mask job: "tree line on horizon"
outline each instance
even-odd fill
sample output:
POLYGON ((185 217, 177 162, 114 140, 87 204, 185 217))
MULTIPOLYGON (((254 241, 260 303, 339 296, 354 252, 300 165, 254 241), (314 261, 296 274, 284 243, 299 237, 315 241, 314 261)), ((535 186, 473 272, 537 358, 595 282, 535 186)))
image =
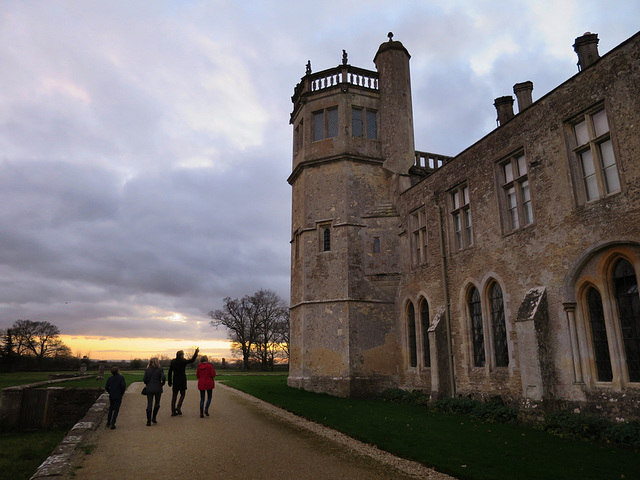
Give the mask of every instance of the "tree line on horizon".
MULTIPOLYGON (((224 298, 223 308, 208 313, 211 326, 227 328, 231 342, 232 356, 239 358, 242 369, 248 370, 257 365, 262 371, 273 370, 278 361, 288 364, 289 354, 289 309, 286 301, 271 290, 261 289, 253 294, 233 299, 229 297, 224 298)), ((0 329, 0 367, 1 371, 57 369, 78 369, 82 363, 88 366, 92 363, 88 356, 73 355, 70 348, 61 340, 59 327, 46 321, 35 321, 19 319, 10 328, 0 329)), ((146 368, 146 360, 137 358, 130 361, 130 367, 146 368)), ((235 362, 222 359, 222 368, 227 364, 231 367, 235 362)), ((162 360, 168 365, 171 359, 163 356, 162 360)))

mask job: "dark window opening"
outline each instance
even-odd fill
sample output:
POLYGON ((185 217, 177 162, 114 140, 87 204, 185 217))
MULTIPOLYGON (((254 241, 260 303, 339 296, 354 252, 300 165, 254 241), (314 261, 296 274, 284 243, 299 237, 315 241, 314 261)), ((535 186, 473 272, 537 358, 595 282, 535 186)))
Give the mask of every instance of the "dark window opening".
POLYGON ((492 320, 495 362, 497 367, 507 367, 509 363, 508 347, 506 331, 503 297, 501 288, 498 283, 494 283, 490 290, 490 300, 492 320))
POLYGON ((598 381, 611 382, 613 378, 610 354, 606 329, 602 299, 600 294, 595 288, 590 287, 587 296, 588 310, 595 356, 598 381))
POLYGON ((331 233, 329 228, 325 228, 323 232, 323 251, 330 251, 331 249, 331 233))
POLYGON ((416 333, 415 310, 413 304, 409 303, 407 310, 408 324, 409 343, 410 363, 410 367, 417 367, 417 352, 416 333))
POLYGON ((473 364, 477 367, 483 367, 485 364, 485 354, 484 343, 483 324, 481 306, 481 298, 478 289, 474 287, 470 292, 468 305, 471 322, 473 353, 473 364))
POLYGON ((638 285, 636 275, 632 265, 626 259, 620 259, 614 267, 613 275, 614 289, 617 302, 620 324, 629 377, 629 381, 634 382, 640 382, 640 297, 638 293, 638 285))
POLYGON ((429 309, 427 301, 423 299, 420 305, 420 316, 422 329, 423 353, 424 367, 431 367, 430 358, 430 346, 429 341, 428 330, 430 325, 429 316, 429 309))

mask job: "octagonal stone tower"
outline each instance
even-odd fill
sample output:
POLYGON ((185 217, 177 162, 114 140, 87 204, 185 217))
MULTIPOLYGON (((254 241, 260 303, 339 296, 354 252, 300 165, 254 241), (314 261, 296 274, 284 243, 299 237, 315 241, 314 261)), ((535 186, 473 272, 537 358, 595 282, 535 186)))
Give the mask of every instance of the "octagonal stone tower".
POLYGON ((291 118, 294 132, 293 170, 288 180, 292 187, 291 292, 290 386, 342 396, 365 396, 397 384, 397 365, 402 364, 400 343, 395 322, 395 296, 400 276, 399 235, 399 217, 394 204, 395 196, 408 180, 408 172, 415 159, 409 78, 409 54, 400 42, 393 41, 390 34, 390 40, 381 46, 375 58, 377 72, 350 66, 344 51, 342 65, 313 74, 308 63, 306 74, 295 88, 291 118))

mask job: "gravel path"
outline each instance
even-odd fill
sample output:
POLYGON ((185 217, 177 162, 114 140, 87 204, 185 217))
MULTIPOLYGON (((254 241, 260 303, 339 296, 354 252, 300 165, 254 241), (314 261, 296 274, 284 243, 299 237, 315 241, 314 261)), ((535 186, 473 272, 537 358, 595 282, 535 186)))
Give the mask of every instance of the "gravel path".
POLYGON ((195 383, 190 380, 182 416, 170 417, 170 390, 165 387, 157 424, 146 427, 146 398, 139 395, 142 383, 134 383, 127 389, 115 430, 108 430, 102 425, 93 439, 93 450, 78 458, 68 477, 75 480, 125 480, 135 478, 197 480, 203 479, 246 480, 272 478, 283 480, 303 479, 307 480, 334 479, 390 480, 419 479, 441 480, 453 478, 413 462, 403 460, 352 439, 326 427, 305 420, 271 405, 218 383, 214 392, 210 417, 199 418, 199 393, 195 383))

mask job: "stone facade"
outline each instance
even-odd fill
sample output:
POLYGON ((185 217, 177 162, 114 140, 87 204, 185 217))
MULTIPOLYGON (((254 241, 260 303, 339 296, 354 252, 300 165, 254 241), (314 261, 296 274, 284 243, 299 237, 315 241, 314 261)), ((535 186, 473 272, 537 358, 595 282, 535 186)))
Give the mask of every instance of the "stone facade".
POLYGON ((455 157, 415 152, 408 53, 402 44, 391 39, 380 46, 375 58, 377 73, 346 64, 314 74, 309 69, 294 92, 291 122, 294 128, 293 171, 289 179, 293 191, 290 386, 345 396, 364 396, 391 386, 429 391, 434 396, 498 397, 516 405, 569 405, 621 418, 637 418, 640 405, 640 300, 637 287, 640 268, 640 33, 600 58, 597 51, 597 34, 587 34, 575 40, 580 72, 534 103, 531 81, 514 85, 520 111, 514 115, 512 96, 496 99, 499 127, 455 157))

